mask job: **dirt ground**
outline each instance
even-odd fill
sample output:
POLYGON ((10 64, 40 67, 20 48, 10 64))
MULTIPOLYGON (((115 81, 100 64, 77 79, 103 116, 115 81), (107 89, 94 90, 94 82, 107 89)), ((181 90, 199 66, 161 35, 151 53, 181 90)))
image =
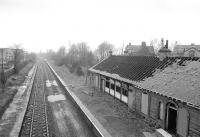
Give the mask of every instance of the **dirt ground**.
POLYGON ((152 132, 152 130, 148 125, 148 124, 144 122, 143 118, 139 115, 133 112, 129 112, 127 105, 114 98, 106 93, 103 93, 92 88, 85 84, 85 77, 79 77, 74 74, 70 73, 67 68, 67 67, 63 66, 59 67, 54 65, 52 61, 51 64, 54 69, 65 82, 76 95, 83 102, 93 115, 94 115, 113 137, 144 137, 143 132, 152 132))
POLYGON ((18 86, 24 81, 25 77, 30 69, 31 69, 33 65, 34 64, 30 63, 28 64, 17 74, 10 76, 6 83, 6 87, 3 92, 1 88, 0 89, 0 119, 2 115, 6 109, 9 105, 9 104, 12 100, 17 91, 16 86, 18 86))

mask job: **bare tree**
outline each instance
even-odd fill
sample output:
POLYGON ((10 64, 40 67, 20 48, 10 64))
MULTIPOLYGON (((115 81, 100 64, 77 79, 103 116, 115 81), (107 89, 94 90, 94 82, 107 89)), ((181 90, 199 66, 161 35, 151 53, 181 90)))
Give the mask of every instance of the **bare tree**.
POLYGON ((46 52, 46 57, 50 59, 53 59, 54 60, 56 55, 55 51, 54 51, 50 49, 49 48, 46 52))
POLYGON ((64 57, 66 54, 66 50, 65 46, 62 46, 58 49, 57 54, 58 55, 62 57, 64 57))
POLYGON ((12 47, 14 47, 14 72, 17 73, 18 73, 19 69, 19 66, 20 64, 23 60, 23 56, 24 52, 22 48, 21 49, 21 44, 16 44, 12 47))
POLYGON ((70 46, 67 56, 68 60, 68 62, 67 63, 71 65, 75 62, 77 62, 78 58, 78 50, 77 45, 73 44, 70 46))
POLYGON ((158 39, 154 39, 150 41, 150 46, 153 46, 155 53, 157 53, 160 47, 160 45, 158 39))
POLYGON ((55 64, 60 66, 64 64, 68 67, 70 72, 72 73, 75 72, 79 75, 82 75, 84 72, 84 70, 90 66, 95 64, 95 57, 93 53, 90 49, 86 42, 82 42, 81 43, 75 44, 70 45, 67 51, 66 50, 64 46, 60 47, 56 53, 55 54, 51 54, 54 52, 49 52, 46 54, 52 55, 56 56, 55 57, 51 57, 55 62, 55 64), (83 72, 82 70, 83 69, 83 72))
POLYGON ((109 55, 109 51, 113 51, 114 47, 113 45, 105 41, 106 42, 101 43, 98 47, 97 50, 98 56, 99 54, 100 59, 104 59, 105 57, 109 55))
POLYGON ((66 50, 65 46, 61 46, 55 54, 56 55, 52 58, 56 61, 55 62, 58 66, 62 66, 64 63, 65 56, 66 54, 66 50))
POLYGON ((89 55, 91 55, 89 46, 85 43, 83 42, 78 44, 77 45, 78 51, 80 64, 83 66, 89 66, 87 65, 92 64, 88 61, 92 58, 90 57, 94 58, 91 56, 89 55))

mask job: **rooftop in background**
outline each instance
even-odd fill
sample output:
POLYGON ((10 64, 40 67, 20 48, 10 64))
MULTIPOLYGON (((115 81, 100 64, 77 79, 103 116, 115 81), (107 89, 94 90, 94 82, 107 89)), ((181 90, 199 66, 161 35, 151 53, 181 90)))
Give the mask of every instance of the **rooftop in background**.
POLYGON ((187 57, 168 57, 162 60, 156 57, 146 56, 111 56, 90 69, 89 70, 100 74, 105 75, 114 79, 118 79, 135 85, 142 88, 170 97, 171 97, 200 106, 200 91, 199 93, 200 86, 198 86, 200 82, 200 64, 198 56, 193 58, 187 57), (175 63, 176 67, 173 72, 171 71, 166 72, 166 69, 174 68, 173 67, 175 63), (188 63, 191 65, 187 68, 188 63), (189 63, 195 61, 195 63, 189 63), (196 64, 195 66, 190 64, 196 64), (160 76, 162 74, 163 78, 160 76))
POLYGON ((196 45, 193 43, 189 44, 191 45, 178 45, 174 46, 174 50, 172 51, 181 51, 186 50, 192 47, 197 49, 200 50, 200 45, 196 45))
POLYGON ((141 45, 131 45, 131 43, 128 43, 130 44, 126 46, 125 51, 124 50, 125 55, 140 56, 153 56, 155 55, 154 48, 153 46, 146 46, 146 43, 144 42, 143 41, 141 45))
POLYGON ((192 43, 191 45, 177 45, 174 47, 173 54, 176 56, 181 56, 196 57, 200 57, 200 45, 196 45, 192 43))

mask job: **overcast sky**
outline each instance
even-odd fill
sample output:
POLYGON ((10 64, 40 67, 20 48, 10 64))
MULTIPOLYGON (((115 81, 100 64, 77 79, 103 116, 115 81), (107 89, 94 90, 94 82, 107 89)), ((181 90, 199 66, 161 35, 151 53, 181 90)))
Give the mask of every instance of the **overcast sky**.
POLYGON ((0 47, 12 46, 13 43, 21 44, 26 50, 33 51, 44 51, 47 49, 56 49, 60 46, 64 45, 66 46, 70 43, 87 42, 90 47, 94 50, 102 41, 107 41, 113 44, 117 47, 122 47, 123 41, 125 45, 130 42, 134 44, 140 44, 142 40, 148 43, 153 39, 164 37, 164 39, 169 39, 169 43, 176 40, 183 44, 188 44, 193 43, 200 44, 200 0, 0 0, 0 47))

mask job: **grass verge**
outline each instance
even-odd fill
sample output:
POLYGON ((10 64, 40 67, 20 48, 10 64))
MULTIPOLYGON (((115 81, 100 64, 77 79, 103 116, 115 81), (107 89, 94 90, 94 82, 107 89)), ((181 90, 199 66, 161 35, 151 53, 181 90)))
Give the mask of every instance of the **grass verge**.
POLYGON ((29 63, 24 67, 22 68, 18 74, 13 74, 15 75, 10 76, 6 83, 6 86, 3 92, 2 88, 0 88, 0 118, 1 118, 3 114, 8 107, 11 102, 12 102, 13 98, 17 92, 17 86, 18 86, 23 83, 29 71, 33 66, 33 63, 29 63))

